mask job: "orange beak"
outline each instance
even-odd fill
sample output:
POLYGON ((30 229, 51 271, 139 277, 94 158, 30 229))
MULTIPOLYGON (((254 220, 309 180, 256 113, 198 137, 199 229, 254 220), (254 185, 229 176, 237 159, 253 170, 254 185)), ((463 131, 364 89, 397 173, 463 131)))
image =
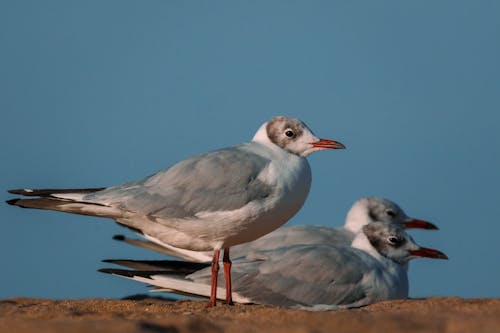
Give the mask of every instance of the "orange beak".
POLYGON ((333 140, 325 139, 321 139, 318 141, 310 143, 314 146, 312 147, 323 149, 345 149, 346 147, 341 143, 333 140))

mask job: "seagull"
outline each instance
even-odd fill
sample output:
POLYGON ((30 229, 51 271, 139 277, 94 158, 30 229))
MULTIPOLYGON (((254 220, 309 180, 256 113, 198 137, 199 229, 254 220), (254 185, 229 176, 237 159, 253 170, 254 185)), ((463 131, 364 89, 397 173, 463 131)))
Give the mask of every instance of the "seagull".
MULTIPOLYGON (((372 222, 387 222, 401 225, 407 229, 416 228, 420 229, 437 230, 437 226, 427 221, 409 217, 401 207, 391 200, 379 197, 364 197, 355 202, 347 214, 344 226, 339 228, 324 226, 309 225, 282 227, 254 241, 235 246, 231 249, 233 258, 237 258, 255 250, 273 250, 280 247, 299 244, 321 244, 350 245, 357 233, 361 231, 362 227, 372 222)), ((165 247, 145 240, 128 238, 122 235, 116 235, 114 239, 184 260, 195 262, 207 262, 211 260, 211 252, 185 250, 169 246, 165 247)))
POLYGON ((344 149, 344 145, 336 141, 317 138, 304 122, 297 119, 281 116, 272 119, 261 126, 251 141, 227 148, 201 154, 184 160, 141 180, 106 188, 64 189, 31 189, 9 190, 10 193, 34 198, 17 198, 6 202, 20 207, 51 210, 109 218, 139 233, 158 244, 193 251, 213 251, 212 264, 212 290, 208 307, 215 306, 219 255, 222 248, 226 288, 226 302, 231 305, 231 265, 229 250, 232 246, 257 239, 286 223, 303 205, 310 189, 311 171, 306 157, 313 152, 326 149, 344 149))
MULTIPOLYGON (((246 256, 234 259, 233 278, 233 295, 236 302, 274 305, 298 308, 309 310, 329 310, 358 307, 389 299, 403 299, 408 297, 408 278, 405 266, 412 258, 423 257, 441 259, 448 259, 445 254, 437 250, 419 246, 405 231, 401 225, 385 222, 371 222, 360 229, 350 246, 327 243, 321 244, 303 244, 282 246, 271 250, 258 250, 249 252, 246 256)), ((156 287, 155 291, 169 292, 185 295, 208 297, 210 293, 211 270, 208 264, 177 261, 156 261, 104 260, 107 262, 132 268, 134 270, 112 269, 101 269, 102 272, 129 278, 156 287)), ((221 286, 220 291, 225 292, 221 286)))

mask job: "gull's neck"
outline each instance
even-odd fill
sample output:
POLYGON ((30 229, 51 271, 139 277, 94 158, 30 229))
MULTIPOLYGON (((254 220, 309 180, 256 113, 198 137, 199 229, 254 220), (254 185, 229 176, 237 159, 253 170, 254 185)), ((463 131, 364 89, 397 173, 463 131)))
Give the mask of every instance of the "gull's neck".
POLYGON ((368 212, 368 207, 362 203, 364 202, 358 201, 349 211, 346 217, 344 228, 349 231, 355 234, 362 233, 362 227, 371 222, 368 212))
POLYGON ((380 254, 372 245, 369 241, 365 234, 361 231, 356 234, 356 235, 354 239, 351 244, 352 247, 364 251, 380 261, 383 257, 380 254))

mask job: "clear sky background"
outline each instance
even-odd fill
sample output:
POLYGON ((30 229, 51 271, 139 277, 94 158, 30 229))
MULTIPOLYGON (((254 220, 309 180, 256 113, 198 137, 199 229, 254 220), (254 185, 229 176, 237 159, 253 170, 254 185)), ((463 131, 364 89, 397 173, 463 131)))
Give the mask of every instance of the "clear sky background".
MULTIPOLYGON (((302 118, 318 136, 342 141, 349 149, 312 154, 309 159, 313 173, 313 185, 305 206, 288 224, 342 225, 346 212, 357 198, 369 195, 383 196, 398 202, 409 215, 433 221, 442 229, 436 232, 414 231, 413 236, 420 244, 445 251, 450 261, 414 260, 410 270, 410 296, 417 297, 439 295, 473 297, 500 297, 500 22, 500 1, 136 1, 0 0, 0 136, 1 142, 0 185, 2 201, 14 197, 5 191, 12 188, 81 187, 107 186, 138 179, 192 155, 249 140, 260 125, 277 114, 302 118)), ((106 258, 156 259, 162 256, 112 241, 113 234, 131 234, 110 220, 37 210, 23 210, 0 203, 1 243, 0 298, 19 296, 58 298, 121 297, 147 291, 145 285, 96 272, 106 258)))

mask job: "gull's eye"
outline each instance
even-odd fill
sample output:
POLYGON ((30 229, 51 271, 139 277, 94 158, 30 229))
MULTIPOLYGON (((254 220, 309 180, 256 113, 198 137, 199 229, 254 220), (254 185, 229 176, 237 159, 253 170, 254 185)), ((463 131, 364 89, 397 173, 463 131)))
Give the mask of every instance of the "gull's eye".
POLYGON ((285 132, 285 134, 286 136, 291 138, 292 137, 295 135, 293 131, 289 129, 288 128, 285 132))
POLYGON ((393 210, 389 209, 387 211, 386 209, 386 214, 391 217, 395 217, 396 215, 396 214, 393 210))
POLYGON ((400 239, 398 237, 394 236, 389 236, 387 239, 388 243, 392 245, 395 245, 399 243, 400 241, 400 239))

